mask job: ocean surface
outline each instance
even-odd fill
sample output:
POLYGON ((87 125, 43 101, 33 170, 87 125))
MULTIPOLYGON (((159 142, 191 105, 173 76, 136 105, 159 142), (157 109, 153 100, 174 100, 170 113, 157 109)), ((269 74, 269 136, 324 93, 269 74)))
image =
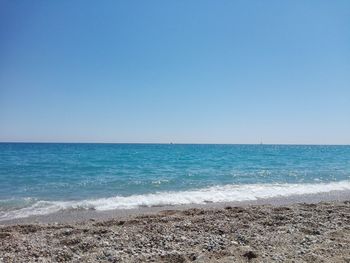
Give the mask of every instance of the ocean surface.
POLYGON ((66 209, 91 209, 102 210, 135 208, 143 206, 153 206, 191 204, 201 204, 211 202, 246 201, 272 197, 328 192, 335 190, 350 190, 350 146, 254 145, 197 145, 157 144, 68 144, 54 143, 50 144, 20 143, 0 143, 0 220, 46 214, 66 209))

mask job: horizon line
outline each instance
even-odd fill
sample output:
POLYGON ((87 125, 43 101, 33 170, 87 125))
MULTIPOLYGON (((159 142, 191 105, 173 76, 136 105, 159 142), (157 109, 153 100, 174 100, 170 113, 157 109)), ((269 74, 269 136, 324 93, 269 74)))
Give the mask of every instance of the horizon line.
POLYGON ((86 141, 80 142, 66 141, 62 142, 56 141, 41 141, 43 142, 37 141, 0 141, 0 144, 11 143, 16 144, 14 143, 23 144, 31 144, 29 143, 36 144, 146 144, 169 145, 274 145, 307 146, 350 146, 350 144, 325 143, 324 144, 318 143, 262 143, 214 143, 188 142, 167 142, 169 143, 163 142, 104 142, 92 141, 90 142, 86 141))

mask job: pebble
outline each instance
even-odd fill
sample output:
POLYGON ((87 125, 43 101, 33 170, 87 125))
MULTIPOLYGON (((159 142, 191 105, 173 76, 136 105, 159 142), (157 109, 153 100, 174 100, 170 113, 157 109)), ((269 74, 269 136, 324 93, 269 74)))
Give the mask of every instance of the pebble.
POLYGON ((350 258, 350 203, 337 203, 319 204, 311 208, 306 205, 289 205, 287 209, 276 210, 269 206, 258 206, 243 208, 192 210, 185 212, 180 211, 172 214, 168 217, 155 215, 149 218, 132 218, 128 219, 102 222, 88 221, 82 224, 52 224, 56 227, 44 225, 40 228, 34 227, 0 226, 0 262, 35 262, 40 260, 44 262, 56 261, 95 262, 105 261, 114 262, 190 262, 207 262, 214 258, 216 262, 262 262, 279 262, 292 261, 297 262, 308 261, 308 256, 315 255, 321 261, 332 262, 332 257, 343 258, 350 258), (279 224, 282 218, 283 224, 279 224))

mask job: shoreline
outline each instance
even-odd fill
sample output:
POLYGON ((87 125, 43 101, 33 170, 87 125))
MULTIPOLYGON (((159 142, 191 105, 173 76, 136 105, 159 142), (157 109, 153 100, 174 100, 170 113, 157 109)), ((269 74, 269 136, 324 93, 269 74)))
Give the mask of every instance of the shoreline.
POLYGON ((165 210, 175 210, 182 211, 190 209, 221 209, 227 206, 233 206, 246 207, 254 205, 263 205, 280 206, 291 205, 300 203, 313 204, 322 202, 346 201, 350 200, 350 190, 344 190, 342 191, 332 191, 323 193, 311 194, 292 195, 288 196, 267 198, 248 201, 224 202, 201 204, 175 205, 144 207, 129 209, 116 209, 103 211, 93 210, 65 210, 43 215, 35 215, 27 217, 4 220, 0 221, 0 226, 23 224, 49 224, 56 223, 60 224, 81 223, 92 220, 97 221, 101 221, 115 219, 127 219, 131 217, 142 215, 155 214, 159 213, 165 210))
POLYGON ((329 201, 336 197, 340 199, 349 197, 348 193, 329 193, 328 200, 316 201, 319 197, 305 197, 308 202, 295 203, 293 197, 286 200, 275 200, 276 203, 264 204, 259 200, 255 203, 236 205, 223 204, 210 206, 175 209, 161 208, 157 210, 126 215, 107 219, 102 217, 86 220, 67 223, 31 223, 13 224, 0 226, 0 262, 162 262, 216 262, 350 262, 350 200, 329 201))

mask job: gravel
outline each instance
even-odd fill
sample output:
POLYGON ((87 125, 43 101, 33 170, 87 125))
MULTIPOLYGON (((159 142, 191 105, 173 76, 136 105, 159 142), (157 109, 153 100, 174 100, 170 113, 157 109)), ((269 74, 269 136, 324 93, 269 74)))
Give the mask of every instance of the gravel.
POLYGON ((350 201, 343 202, 323 202, 315 204, 296 204, 280 206, 254 205, 243 207, 231 207, 206 209, 166 210, 155 214, 135 215, 123 220, 119 218, 101 221, 88 220, 84 222, 73 223, 27 224, 0 226, 0 262, 316 262, 350 262, 350 201))

